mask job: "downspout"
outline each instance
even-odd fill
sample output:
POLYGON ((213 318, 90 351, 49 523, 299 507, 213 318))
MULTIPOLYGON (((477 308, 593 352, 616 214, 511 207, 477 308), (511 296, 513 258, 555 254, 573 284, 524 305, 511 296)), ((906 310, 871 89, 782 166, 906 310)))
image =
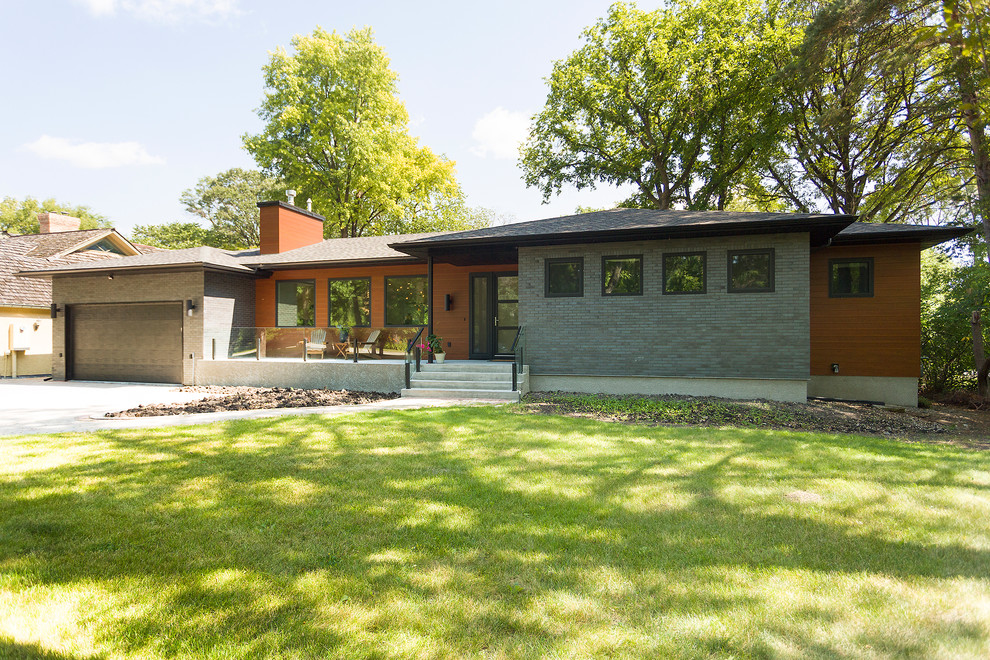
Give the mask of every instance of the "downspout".
MULTIPOLYGON (((427 259, 427 301, 428 305, 427 310, 428 315, 427 324, 427 336, 433 335, 433 258, 432 254, 428 254, 427 259)), ((434 360, 432 350, 428 358, 428 363, 432 364, 434 360)))

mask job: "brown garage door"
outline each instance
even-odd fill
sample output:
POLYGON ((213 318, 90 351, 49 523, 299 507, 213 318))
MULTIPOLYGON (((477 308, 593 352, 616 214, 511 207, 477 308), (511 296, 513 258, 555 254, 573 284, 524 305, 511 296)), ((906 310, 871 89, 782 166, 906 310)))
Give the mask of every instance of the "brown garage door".
POLYGON ((70 306, 68 316, 69 378, 79 380, 93 380, 180 383, 182 379, 182 303, 137 304, 91 304, 70 306))

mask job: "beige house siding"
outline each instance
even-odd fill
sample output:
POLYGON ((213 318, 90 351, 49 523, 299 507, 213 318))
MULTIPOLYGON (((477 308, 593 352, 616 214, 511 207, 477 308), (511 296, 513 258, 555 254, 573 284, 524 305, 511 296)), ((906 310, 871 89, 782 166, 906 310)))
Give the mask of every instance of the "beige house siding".
POLYGON ((13 377, 16 359, 16 376, 42 376, 51 374, 52 364, 52 323, 49 310, 0 306, 0 377, 13 377), (13 333, 23 326, 29 341, 29 350, 16 352, 16 358, 12 354, 10 341, 13 333))

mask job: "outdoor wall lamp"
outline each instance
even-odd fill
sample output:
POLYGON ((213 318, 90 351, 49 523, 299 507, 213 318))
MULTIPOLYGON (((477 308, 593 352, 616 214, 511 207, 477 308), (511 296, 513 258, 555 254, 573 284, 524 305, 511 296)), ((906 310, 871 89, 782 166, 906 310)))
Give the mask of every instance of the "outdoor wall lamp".
POLYGON ((453 304, 453 298, 451 294, 445 294, 444 299, 444 311, 451 311, 453 304))
POLYGON ((190 317, 194 314, 195 306, 193 300, 187 298, 185 307, 186 309, 186 315, 190 317))
POLYGON ((113 280, 114 279, 114 275, 113 273, 109 273, 107 276, 108 281, 109 280, 113 280))
POLYGON ((832 363, 831 365, 831 369, 834 374, 838 374, 839 372, 839 364, 837 363, 832 363))
POLYGON ((56 303, 52 303, 50 306, 51 314, 51 318, 53 319, 57 318, 57 315, 59 311, 65 311, 58 307, 56 303))

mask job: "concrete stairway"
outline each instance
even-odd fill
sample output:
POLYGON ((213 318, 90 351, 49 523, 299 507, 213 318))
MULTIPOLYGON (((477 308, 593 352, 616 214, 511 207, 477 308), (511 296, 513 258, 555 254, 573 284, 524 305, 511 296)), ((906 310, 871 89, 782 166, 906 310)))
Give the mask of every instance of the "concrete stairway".
MULTIPOLYGON (((512 390, 512 363, 472 361, 447 362, 442 365, 423 363, 420 372, 412 372, 410 378, 411 388, 401 390, 402 397, 420 397, 454 399, 492 399, 512 401, 519 401, 521 392, 512 390)), ((523 390, 524 380, 523 374, 518 374, 517 379, 518 388, 523 390)))

